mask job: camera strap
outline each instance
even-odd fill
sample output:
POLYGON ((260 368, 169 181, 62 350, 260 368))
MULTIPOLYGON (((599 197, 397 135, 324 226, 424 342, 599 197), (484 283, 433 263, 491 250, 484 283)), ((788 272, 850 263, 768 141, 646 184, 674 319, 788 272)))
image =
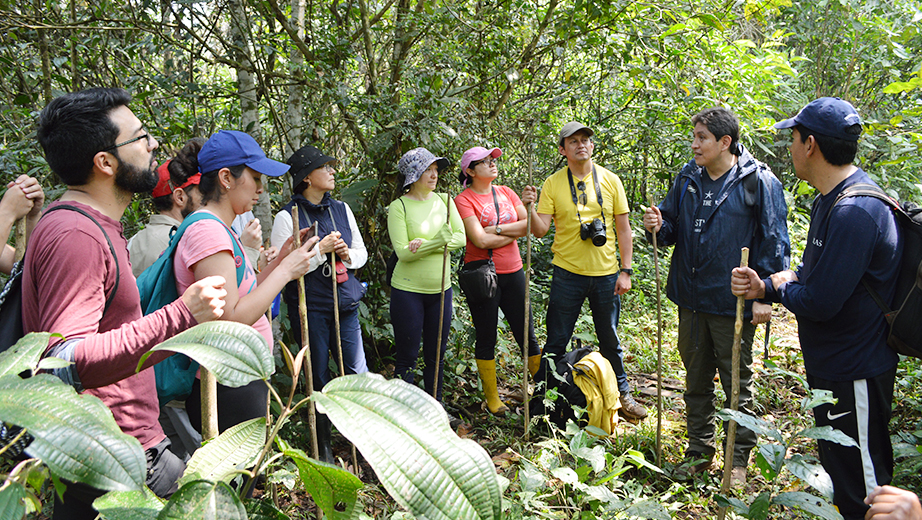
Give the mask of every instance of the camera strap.
MULTIPOLYGON (((603 200, 600 187, 597 176, 595 164, 592 165, 592 177, 597 197, 597 201, 600 206, 600 211, 602 218, 603 224, 607 224, 604 212, 603 200)), ((582 219, 578 207, 579 206, 572 174, 570 168, 568 167, 567 172, 572 200, 576 208, 578 220, 582 225, 582 219)))

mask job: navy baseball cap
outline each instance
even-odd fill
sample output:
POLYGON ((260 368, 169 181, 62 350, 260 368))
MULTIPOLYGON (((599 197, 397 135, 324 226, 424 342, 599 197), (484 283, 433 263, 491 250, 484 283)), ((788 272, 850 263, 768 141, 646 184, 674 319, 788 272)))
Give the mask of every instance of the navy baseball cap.
POLYGON ((277 177, 286 173, 291 168, 287 164, 267 158, 264 152, 255 140, 250 135, 239 131, 221 130, 211 136, 198 153, 199 171, 203 173, 215 171, 225 167, 230 167, 244 165, 259 173, 272 177, 277 177))
POLYGON ((791 128, 797 125, 801 125, 818 134, 847 141, 858 141, 860 134, 847 133, 847 129, 857 124, 862 125, 861 119, 855 108, 849 102, 837 97, 824 97, 815 100, 803 107, 798 114, 791 118, 780 121, 773 126, 777 129, 791 128))

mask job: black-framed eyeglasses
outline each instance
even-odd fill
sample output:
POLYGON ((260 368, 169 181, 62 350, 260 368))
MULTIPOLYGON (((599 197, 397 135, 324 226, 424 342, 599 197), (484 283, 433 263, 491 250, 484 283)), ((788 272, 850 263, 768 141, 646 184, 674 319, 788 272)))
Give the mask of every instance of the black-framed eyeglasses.
POLYGON ((584 181, 579 181, 576 186, 582 193, 578 196, 579 203, 584 206, 587 205, 588 199, 587 195, 585 191, 586 189, 586 185, 584 181))
POLYGON ((469 167, 474 168, 478 165, 484 163, 482 164, 487 164, 489 166, 496 164, 497 160, 498 159, 493 157, 489 157, 482 160, 471 163, 469 167))
POLYGON ((139 136, 123 142, 101 150, 101 151, 106 152, 138 141, 142 139, 147 139, 147 146, 150 147, 152 137, 147 133, 146 133, 139 136))

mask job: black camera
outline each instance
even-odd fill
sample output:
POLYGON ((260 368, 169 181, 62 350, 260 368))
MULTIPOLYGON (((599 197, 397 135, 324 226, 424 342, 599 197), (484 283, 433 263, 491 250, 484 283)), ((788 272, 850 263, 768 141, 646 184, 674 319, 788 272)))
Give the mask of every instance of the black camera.
POLYGON ((591 239, 594 246, 599 247, 605 245, 607 241, 606 228, 605 224, 598 218, 594 218, 590 223, 581 223, 580 228, 580 236, 581 240, 591 239))

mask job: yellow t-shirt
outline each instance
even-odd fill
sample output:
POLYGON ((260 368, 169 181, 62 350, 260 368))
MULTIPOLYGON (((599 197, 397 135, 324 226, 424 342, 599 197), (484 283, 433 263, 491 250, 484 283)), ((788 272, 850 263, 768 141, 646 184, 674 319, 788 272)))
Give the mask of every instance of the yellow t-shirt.
MULTIPOLYGON (((602 247, 595 247, 590 239, 580 240, 580 217, 584 223, 589 223, 595 218, 601 218, 602 210, 598 203, 592 173, 584 178, 587 205, 578 205, 579 216, 571 194, 566 167, 549 176, 544 182, 538 205, 538 213, 552 215, 556 230, 552 250, 554 254, 553 264, 576 274, 587 276, 603 276, 616 273, 620 268, 617 253, 617 239, 614 216, 627 213, 629 208, 623 185, 619 177, 601 166, 596 165, 596 174, 600 185, 604 209, 607 241, 602 247)), ((574 187, 580 179, 574 178, 574 187)), ((577 198, 583 193, 577 189, 577 198)))

